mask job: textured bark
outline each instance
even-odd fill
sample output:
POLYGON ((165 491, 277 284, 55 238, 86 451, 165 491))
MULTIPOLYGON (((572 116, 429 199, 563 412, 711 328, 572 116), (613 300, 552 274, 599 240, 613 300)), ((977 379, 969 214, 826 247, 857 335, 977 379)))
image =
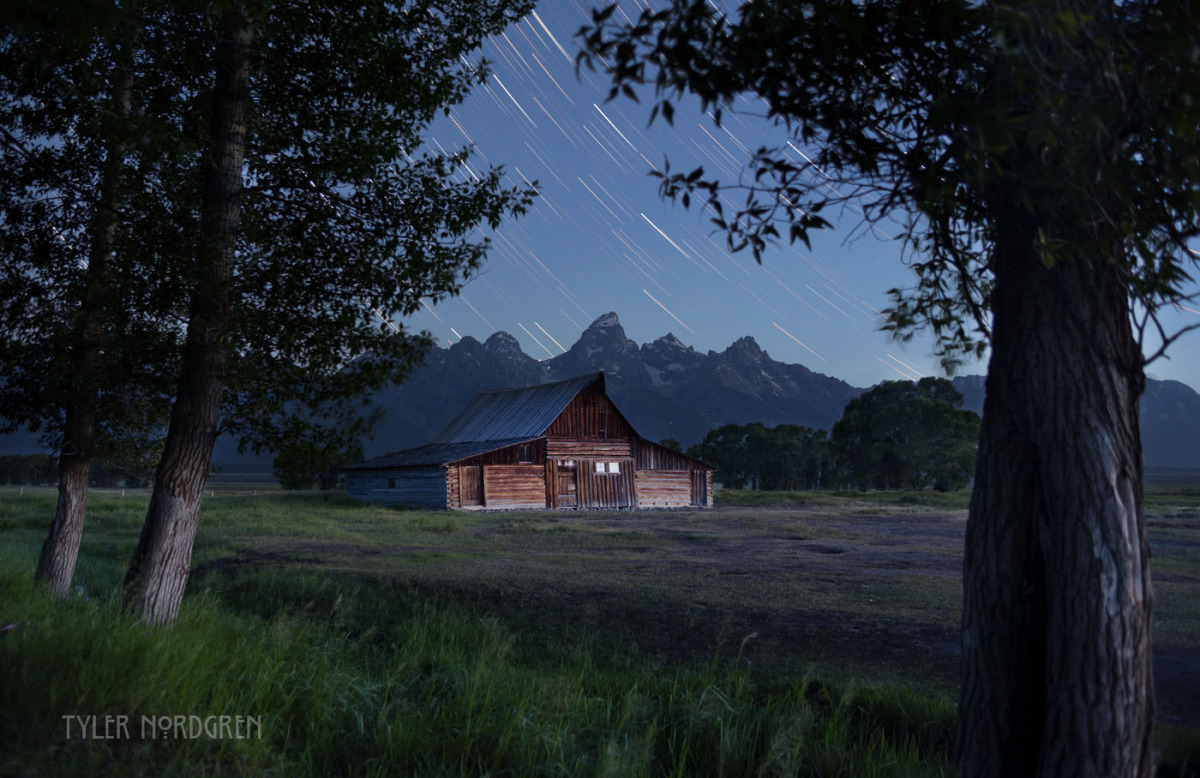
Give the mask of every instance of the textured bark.
MULTIPOLYGON (((59 475, 58 498, 55 515, 43 544, 35 574, 35 580, 56 596, 64 598, 68 596, 77 559, 83 531, 86 499, 90 475, 90 457, 67 453, 65 448, 60 454, 58 469, 59 475)), ((68 426, 77 423, 68 410, 68 426)), ((81 442, 77 436, 74 440, 75 446, 81 442)))
POLYGON ((960 776, 1150 776, 1153 710, 1150 623, 1152 601, 1142 496, 1142 472, 1137 405, 1144 382, 1140 352, 1132 333, 1124 284, 1116 283, 1109 258, 1081 254, 1048 270, 1036 256, 1033 227, 1017 220, 1001 225, 995 249, 994 328, 976 483, 971 503, 964 561, 962 672, 957 759, 960 776))
POLYGON ((74 342, 62 442, 60 446, 58 500, 55 514, 41 551, 34 579, 60 598, 68 595, 82 537, 91 461, 94 455, 98 422, 100 345, 103 313, 110 286, 109 270, 117 236, 124 181, 124 162, 129 146, 126 136, 133 86, 133 52, 139 31, 131 20, 125 26, 114 72, 111 115, 104 130, 107 136, 105 162, 102 175, 100 195, 91 227, 88 266, 85 274, 83 296, 73 337, 74 342))
POLYGON ((225 383, 229 347, 227 335, 232 297, 232 279, 240 221, 241 184, 249 105, 250 52, 254 29, 241 7, 236 6, 225 13, 216 55, 216 82, 213 97, 212 150, 206 175, 201 216, 201 239, 181 375, 164 450, 160 461, 147 515, 125 582, 126 603, 149 624, 168 624, 178 613, 188 578, 193 543, 198 523, 203 487, 209 471, 225 383))

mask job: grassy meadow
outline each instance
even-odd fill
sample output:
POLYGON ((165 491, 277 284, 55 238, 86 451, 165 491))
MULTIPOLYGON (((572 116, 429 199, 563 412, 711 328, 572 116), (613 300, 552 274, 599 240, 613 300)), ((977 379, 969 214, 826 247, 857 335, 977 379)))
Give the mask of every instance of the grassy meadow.
MULTIPOLYGON (((145 493, 93 493, 71 601, 51 602, 30 584, 53 502, 52 491, 0 492, 0 775, 162 774, 628 776, 753 775, 950 776, 965 495, 826 493, 722 494, 714 511, 443 513, 399 511, 328 496, 240 488, 217 490, 205 501, 184 611, 170 629, 150 630, 121 613, 114 596, 137 539, 146 504, 145 493)), ((1156 645, 1172 683, 1159 682, 1160 754, 1182 774, 1198 774, 1200 754, 1200 490, 1176 484, 1147 487, 1156 587, 1156 645)))

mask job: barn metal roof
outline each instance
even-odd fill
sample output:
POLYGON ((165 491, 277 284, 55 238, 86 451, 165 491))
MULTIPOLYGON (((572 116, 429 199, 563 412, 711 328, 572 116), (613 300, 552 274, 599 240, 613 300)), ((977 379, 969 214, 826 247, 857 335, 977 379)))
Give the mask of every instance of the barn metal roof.
MULTIPOLYGON (((343 470, 372 470, 427 466, 442 466, 510 446, 526 443, 543 437, 551 424, 583 389, 599 380, 601 391, 606 394, 603 371, 553 383, 479 393, 465 409, 430 443, 346 466, 343 470)), ((715 467, 694 457, 675 452, 709 469, 715 467)), ((661 444, 639 437, 643 443, 662 448, 661 444)))
POLYGON ((557 382, 513 389, 482 392, 434 439, 433 444, 442 444, 540 437, 580 391, 598 380, 604 392, 604 374, 599 372, 557 382))
POLYGON ((383 455, 366 461, 345 466, 343 470, 367 470, 390 469, 409 467, 444 465, 509 446, 528 442, 537 438, 515 438, 509 439, 446 444, 442 443, 432 443, 417 447, 383 455))
POLYGON ((557 382, 511 389, 480 392, 457 417, 429 444, 388 454, 342 468, 348 470, 365 470, 437 465, 443 465, 513 445, 529 442, 543 436, 546 430, 580 391, 599 380, 604 392, 604 376, 602 371, 557 382))

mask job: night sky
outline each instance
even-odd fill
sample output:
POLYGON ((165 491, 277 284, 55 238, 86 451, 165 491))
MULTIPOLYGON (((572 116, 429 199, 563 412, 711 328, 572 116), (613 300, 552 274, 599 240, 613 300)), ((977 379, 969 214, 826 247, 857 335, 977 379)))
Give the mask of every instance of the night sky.
MULTIPOLYGON (((541 360, 562 353, 598 315, 615 310, 628 336, 640 344, 671 332, 699 351, 722 350, 739 337, 750 334, 775 360, 800 364, 864 388, 880 381, 941 374, 928 336, 900 344, 879 330, 889 288, 909 286, 914 280, 886 226, 864 230, 852 210, 842 211, 838 230, 814 236, 812 252, 799 245, 768 250, 760 267, 749 253, 729 254, 705 211, 660 201, 651 171, 669 158, 671 170, 684 172, 700 165, 726 182, 736 180, 749 154, 762 145, 777 145, 785 138, 761 119, 762 107, 743 99, 726 112, 719 128, 693 104, 678 104, 673 127, 660 119, 647 126, 653 94, 646 88, 638 104, 624 98, 605 103, 609 84, 603 73, 576 72, 577 30, 591 18, 586 0, 543 0, 535 12, 484 46, 483 55, 493 64, 490 80, 432 129, 430 145, 446 150, 473 144, 477 168, 500 163, 514 180, 538 180, 542 194, 527 215, 499 228, 481 274, 466 285, 460 297, 429 307, 406 324, 430 331, 443 347, 469 335, 481 340, 502 329, 517 337, 526 353, 541 360)), ((1180 380, 1200 389, 1200 332, 1192 332, 1147 370, 1152 377, 1180 380)), ((1191 303, 1164 317, 1169 329, 1200 322, 1200 303, 1191 303)), ((967 363, 960 373, 984 373, 985 363, 967 363)))

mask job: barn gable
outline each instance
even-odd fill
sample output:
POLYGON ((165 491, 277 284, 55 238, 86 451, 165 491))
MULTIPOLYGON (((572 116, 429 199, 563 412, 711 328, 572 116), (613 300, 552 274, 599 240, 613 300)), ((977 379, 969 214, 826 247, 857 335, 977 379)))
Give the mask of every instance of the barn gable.
POLYGON ((435 508, 611 508, 711 506, 712 468, 704 463, 641 438, 609 397, 602 371, 550 384, 480 393, 431 443, 346 467, 348 493, 358 499, 435 508))
POLYGON ((480 392, 468 405, 432 442, 445 444, 502 439, 539 437, 546 434, 547 429, 576 397, 593 384, 599 383, 599 393, 604 394, 603 372, 549 384, 506 390, 480 392))

